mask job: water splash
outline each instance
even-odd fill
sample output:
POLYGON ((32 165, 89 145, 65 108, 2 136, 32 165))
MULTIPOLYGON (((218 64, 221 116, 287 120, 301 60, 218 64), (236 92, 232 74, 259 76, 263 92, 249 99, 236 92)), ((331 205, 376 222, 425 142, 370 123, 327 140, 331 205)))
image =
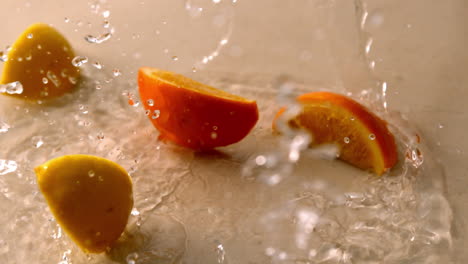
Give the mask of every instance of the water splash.
POLYGON ((0 84, 0 93, 13 94, 22 94, 23 92, 23 88, 22 84, 18 81, 14 82, 13 82, 6 84, 0 84))
POLYGON ((99 44, 103 43, 103 42, 107 41, 112 37, 112 33, 110 32, 108 32, 98 36, 88 35, 87 34, 84 38, 88 43, 99 44))
POLYGON ((0 175, 5 175, 16 171, 18 167, 18 165, 16 161, 10 160, 0 159, 0 175))
POLYGON ((84 56, 77 56, 72 59, 72 65, 76 67, 80 67, 84 65, 84 64, 88 62, 88 58, 84 56))

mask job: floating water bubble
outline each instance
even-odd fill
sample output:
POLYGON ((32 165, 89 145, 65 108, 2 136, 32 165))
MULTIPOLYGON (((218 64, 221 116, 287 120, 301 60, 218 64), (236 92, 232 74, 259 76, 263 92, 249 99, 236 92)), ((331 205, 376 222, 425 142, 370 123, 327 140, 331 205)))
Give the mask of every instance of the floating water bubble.
POLYGON ((212 129, 216 131, 218 128, 217 126, 213 126, 212 129))
POLYGON ((218 136, 219 135, 215 132, 211 132, 211 136, 210 134, 211 138, 212 139, 216 139, 218 136))
POLYGON ((365 48, 365 53, 368 54, 369 54, 373 43, 373 38, 369 38, 366 43, 365 48))
POLYGON ((89 170, 91 171, 88 171, 88 176, 91 178, 95 176, 95 172, 93 170, 89 170))
POLYGON ((177 61, 178 59, 178 57, 176 56, 172 56, 172 60, 177 61))
POLYGON ((376 138, 375 134, 369 134, 369 139, 371 140, 375 140, 376 138))
POLYGON ((103 27, 105 28, 109 28, 110 26, 110 22, 106 20, 103 22, 103 27))
POLYGON ((351 143, 350 142, 350 138, 348 137, 344 137, 344 142, 347 144, 351 143))
POLYGON ((0 93, 15 94, 22 94, 23 92, 23 88, 22 84, 18 81, 14 82, 13 82, 6 84, 0 84, 0 93))
POLYGON ((2 121, 0 121, 0 133, 4 133, 8 132, 8 131, 10 128, 10 126, 6 123, 2 121))
POLYGON ((121 71, 118 69, 113 69, 113 71, 112 72, 114 77, 117 77, 122 75, 121 71))
POLYGON ((86 63, 88 62, 88 58, 84 56, 77 56, 72 59, 72 65, 76 67, 80 67, 86 63))
POLYGON ((138 253, 132 253, 128 255, 126 259, 127 264, 137 264, 137 261, 139 257, 138 253))
POLYGON ((44 84, 48 84, 48 79, 45 77, 42 78, 42 83, 44 84))
POLYGON ((152 119, 156 119, 159 118, 160 114, 160 110, 154 110, 153 115, 151 117, 152 119))
POLYGON ((145 110, 145 115, 149 116, 147 115, 149 115, 151 111, 149 110, 145 110))
POLYGON ((255 163, 259 166, 264 166, 266 164, 267 160, 265 156, 261 155, 257 156, 255 159, 255 163))
POLYGON ((100 44, 108 40, 112 37, 112 33, 108 32, 96 37, 91 35, 86 35, 84 38, 87 42, 95 44, 100 44))
POLYGON ((106 10, 102 12, 102 16, 105 18, 108 18, 110 15, 110 11, 108 10, 106 10))
POLYGON ((99 69, 99 70, 103 68, 103 65, 99 62, 95 61, 97 62, 95 62, 91 65, 93 66, 98 69, 99 69))
POLYGON ((225 255, 226 253, 223 245, 222 244, 218 244, 216 248, 217 256, 217 260, 219 264, 221 264, 225 262, 225 255))
POLYGON ((32 136, 32 140, 31 138, 34 147, 36 148, 40 148, 44 143, 43 138, 40 136, 34 136, 33 138, 32 136))
POLYGON ((8 56, 7 56, 6 52, 0 51, 0 62, 6 62, 8 60, 8 56))
POLYGON ((213 3, 217 4, 221 2, 221 0, 212 0, 213 3))
POLYGON ((47 71, 47 74, 46 75, 49 80, 52 81, 53 84, 57 87, 59 87, 61 84, 61 82, 57 76, 51 71, 47 71))
POLYGON ((99 132, 97 135, 97 139, 99 140, 103 140, 104 138, 104 133, 103 132, 99 132))
POLYGON ((15 162, 17 161, 10 160, 0 159, 0 175, 5 175, 9 173, 14 172, 17 170, 18 166, 19 165, 15 162))
POLYGON ((146 102, 148 106, 154 106, 154 100, 152 99, 148 99, 146 102))
POLYGON ((65 23, 69 23, 70 21, 71 20, 67 17, 65 17, 64 20, 65 23))
POLYGON ((197 72, 197 71, 196 67, 192 67, 192 72, 195 72, 193 73, 197 72))
POLYGON ((33 38, 33 34, 31 33, 30 32, 27 36, 28 39, 32 39, 33 38))

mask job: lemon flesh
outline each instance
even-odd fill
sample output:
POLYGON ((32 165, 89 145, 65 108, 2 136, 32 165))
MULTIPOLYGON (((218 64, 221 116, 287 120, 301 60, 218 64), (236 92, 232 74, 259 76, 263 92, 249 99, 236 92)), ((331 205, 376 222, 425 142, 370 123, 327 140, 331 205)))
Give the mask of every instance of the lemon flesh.
POLYGON ((125 228, 133 205, 132 182, 127 172, 117 164, 103 158, 87 155, 66 155, 49 161, 35 168, 38 185, 58 223, 77 245, 86 252, 95 253, 103 252, 117 240, 125 228))
POLYGON ((56 30, 47 24, 37 23, 28 27, 14 43, 8 53, 8 58, 4 65, 4 67, 0 81, 1 85, 19 81, 23 87, 23 92, 20 94, 6 94, 28 100, 40 100, 54 98, 62 95, 73 90, 79 78, 80 74, 79 68, 73 66, 72 61, 75 55, 68 41, 56 30))

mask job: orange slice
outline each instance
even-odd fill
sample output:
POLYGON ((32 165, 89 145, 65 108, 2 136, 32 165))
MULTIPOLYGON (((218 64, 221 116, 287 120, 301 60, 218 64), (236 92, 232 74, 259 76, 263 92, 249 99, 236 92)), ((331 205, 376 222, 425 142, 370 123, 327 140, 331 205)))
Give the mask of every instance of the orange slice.
POLYGON ((64 36, 54 28, 46 24, 36 23, 27 28, 15 42, 8 53, 8 59, 4 66, 0 81, 1 84, 7 84, 15 82, 20 82, 24 90, 19 94, 5 94, 7 95, 28 100, 39 100, 55 98, 72 91, 75 87, 80 75, 80 69, 73 66, 72 61, 75 55, 71 46, 64 36))
POLYGON ((186 147, 199 150, 206 150, 235 143, 243 139, 251 130, 258 120, 258 108, 255 101, 231 94, 195 81, 186 77, 170 72, 157 69, 144 67, 139 70, 138 79, 140 97, 149 118, 153 124, 159 131, 162 139, 166 139, 186 147))
MULTIPOLYGON (((394 137, 388 129, 386 123, 362 105, 351 99, 342 95, 329 92, 314 92, 299 96, 297 100, 302 106, 302 111, 295 117, 289 121, 289 125, 293 127, 303 128, 312 134, 313 138, 313 145, 332 143, 336 144, 340 149, 339 158, 359 168, 374 171, 379 176, 397 163, 397 148, 395 142, 394 137)), ((286 109, 282 108, 278 113, 273 124, 274 130, 276 121, 286 109)))

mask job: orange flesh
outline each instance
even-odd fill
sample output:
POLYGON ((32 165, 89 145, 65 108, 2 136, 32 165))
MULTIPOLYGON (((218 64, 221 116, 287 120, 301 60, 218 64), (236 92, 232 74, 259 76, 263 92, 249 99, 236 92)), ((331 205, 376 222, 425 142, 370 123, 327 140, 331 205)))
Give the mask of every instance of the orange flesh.
POLYGON ((362 169, 370 169, 380 175, 390 168, 394 166, 397 161, 397 154, 395 141, 393 136, 387 128, 386 123, 363 106, 349 98, 341 95, 327 92, 316 92, 299 96, 297 101, 303 105, 303 110, 297 117, 290 121, 290 125, 303 128, 310 132, 313 136, 313 144, 333 143, 338 145, 340 149, 340 159, 362 169))

